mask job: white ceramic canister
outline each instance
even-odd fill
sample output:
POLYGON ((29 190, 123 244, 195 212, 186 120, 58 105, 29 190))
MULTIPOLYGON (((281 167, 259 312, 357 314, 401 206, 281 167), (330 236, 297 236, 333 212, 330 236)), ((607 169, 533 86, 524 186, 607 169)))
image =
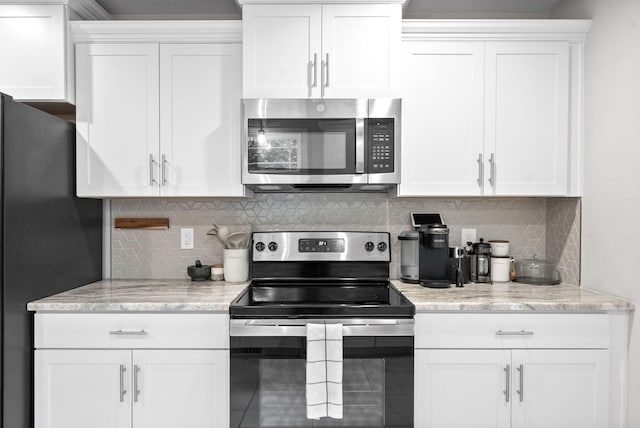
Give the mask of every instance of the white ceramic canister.
POLYGON ((223 256, 224 278, 226 282, 242 282, 248 280, 249 272, 249 249, 223 249, 223 256))
POLYGON ((509 241, 505 240, 488 240, 491 247, 491 253, 492 257, 509 257, 509 241))
POLYGON ((491 278, 493 282, 510 282, 510 276, 512 257, 491 257, 491 278))

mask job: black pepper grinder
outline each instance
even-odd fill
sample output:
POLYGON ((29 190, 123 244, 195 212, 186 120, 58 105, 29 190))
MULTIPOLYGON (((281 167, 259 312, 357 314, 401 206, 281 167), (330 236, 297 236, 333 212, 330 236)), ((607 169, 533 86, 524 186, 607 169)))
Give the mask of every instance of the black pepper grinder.
POLYGON ((463 266, 463 261, 466 256, 466 250, 462 247, 449 247, 449 258, 453 260, 452 269, 455 269, 455 287, 464 287, 464 280, 465 282, 463 266))

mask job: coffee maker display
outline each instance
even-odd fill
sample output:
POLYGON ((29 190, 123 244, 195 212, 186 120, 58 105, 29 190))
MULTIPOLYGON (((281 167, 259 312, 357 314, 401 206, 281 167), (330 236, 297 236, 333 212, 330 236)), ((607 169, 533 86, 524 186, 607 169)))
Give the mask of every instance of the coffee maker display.
POLYGON ((480 283, 491 283, 491 247, 489 243, 485 243, 483 237, 477 242, 472 244, 471 263, 471 278, 473 282, 480 283))
POLYGON ((451 286, 449 278, 449 230, 446 225, 438 223, 424 225, 419 231, 420 235, 419 252, 419 274, 420 284, 426 287, 433 288, 447 288, 451 286))

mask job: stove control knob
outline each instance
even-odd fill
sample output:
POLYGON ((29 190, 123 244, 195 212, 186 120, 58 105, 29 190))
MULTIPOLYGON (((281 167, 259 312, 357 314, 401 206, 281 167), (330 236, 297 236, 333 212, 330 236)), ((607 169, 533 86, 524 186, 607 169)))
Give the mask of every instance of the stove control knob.
POLYGON ((265 244, 262 242, 260 241, 255 244, 255 249, 259 252, 260 252, 264 251, 265 247, 265 244))
POLYGON ((277 250, 278 248, 278 244, 276 242, 270 241, 268 245, 268 249, 273 252, 277 250))
POLYGON ((380 242, 377 244, 377 248, 379 252, 383 252, 386 251, 387 247, 387 244, 384 242, 380 242))
POLYGON ((373 242, 369 241, 367 242, 366 242, 364 247, 367 252, 370 252, 374 250, 375 246, 373 242))

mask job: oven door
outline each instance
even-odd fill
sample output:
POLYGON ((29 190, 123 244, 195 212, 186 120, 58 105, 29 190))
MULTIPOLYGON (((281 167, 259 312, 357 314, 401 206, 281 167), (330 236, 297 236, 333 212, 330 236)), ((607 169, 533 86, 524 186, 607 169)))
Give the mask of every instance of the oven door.
MULTIPOLYGON (((305 380, 306 356, 306 325, 299 320, 231 320, 230 362, 231 376, 231 427, 240 428, 256 427, 267 428, 300 427, 366 427, 370 428, 395 427, 413 427, 413 378, 414 372, 413 349, 413 320, 329 320, 325 322, 343 322, 343 419, 322 418, 318 420, 306 419, 305 380)), ((309 320, 314 323, 325 321, 309 320)))

